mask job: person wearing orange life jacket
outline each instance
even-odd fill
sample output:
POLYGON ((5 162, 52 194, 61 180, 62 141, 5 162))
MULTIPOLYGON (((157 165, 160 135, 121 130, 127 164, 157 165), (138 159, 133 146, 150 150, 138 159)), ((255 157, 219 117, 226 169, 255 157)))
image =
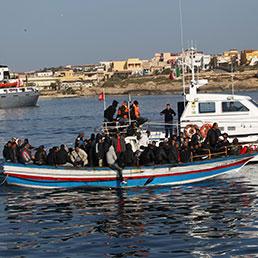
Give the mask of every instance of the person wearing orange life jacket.
POLYGON ((121 106, 118 108, 117 117, 118 120, 123 123, 127 121, 129 118, 129 109, 126 101, 123 101, 121 106))
POLYGON ((149 120, 143 117, 141 117, 140 112, 139 104, 137 100, 135 100, 131 106, 130 115, 131 113, 131 118, 132 120, 136 120, 138 124, 139 125, 140 125, 148 121, 149 120))

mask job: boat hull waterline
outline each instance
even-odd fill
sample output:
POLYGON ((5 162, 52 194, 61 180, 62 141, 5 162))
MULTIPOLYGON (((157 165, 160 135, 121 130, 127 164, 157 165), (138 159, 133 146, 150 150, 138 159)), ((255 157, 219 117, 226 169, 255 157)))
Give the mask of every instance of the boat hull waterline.
POLYGON ((175 166, 167 165, 155 166, 135 167, 125 168, 123 171, 123 175, 127 183, 123 185, 117 178, 117 173, 109 168, 84 168, 76 169, 76 168, 27 165, 7 163, 3 167, 3 172, 6 177, 6 184, 34 188, 75 188, 79 187, 96 188, 118 188, 141 187, 165 185, 176 185, 193 183, 205 180, 227 173, 240 170, 246 163, 252 159, 254 155, 246 155, 239 157, 224 158, 192 163, 175 166))

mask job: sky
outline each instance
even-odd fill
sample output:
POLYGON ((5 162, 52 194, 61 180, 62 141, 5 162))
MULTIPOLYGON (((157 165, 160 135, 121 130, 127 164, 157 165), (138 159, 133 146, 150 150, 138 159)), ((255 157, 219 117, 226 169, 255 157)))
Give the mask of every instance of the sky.
MULTIPOLYGON (((181 48, 180 29, 179 0, 43 0, 0 0, 1 9, 0 22, 1 26, 0 43, 0 64, 6 64, 14 71, 29 71, 46 67, 74 64, 86 64, 109 60, 122 60, 131 57, 137 57, 149 60, 156 52, 178 52, 181 48)), ((181 0, 182 4, 183 30, 184 48, 188 47, 192 39, 198 50, 208 53, 220 53, 231 48, 244 49, 258 49, 258 0, 181 0)))

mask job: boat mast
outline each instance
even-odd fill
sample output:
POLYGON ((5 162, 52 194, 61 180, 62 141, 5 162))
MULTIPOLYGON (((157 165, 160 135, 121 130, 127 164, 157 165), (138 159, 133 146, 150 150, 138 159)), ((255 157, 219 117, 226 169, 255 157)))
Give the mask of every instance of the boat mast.
POLYGON ((194 62, 194 51, 193 42, 191 42, 191 68, 192 80, 193 84, 195 81, 195 77, 194 62))
POLYGON ((183 33, 183 27, 182 10, 182 2, 183 1, 179 0, 179 6, 180 22, 180 35, 181 43, 182 59, 181 65, 182 67, 182 78, 183 90, 184 106, 185 108, 186 102, 186 98, 185 81, 185 68, 184 64, 185 60, 185 55, 183 43, 184 42, 183 33))
POLYGON ((233 62, 233 58, 231 58, 231 82, 232 86, 231 84, 232 88, 232 94, 234 97, 234 75, 233 62))

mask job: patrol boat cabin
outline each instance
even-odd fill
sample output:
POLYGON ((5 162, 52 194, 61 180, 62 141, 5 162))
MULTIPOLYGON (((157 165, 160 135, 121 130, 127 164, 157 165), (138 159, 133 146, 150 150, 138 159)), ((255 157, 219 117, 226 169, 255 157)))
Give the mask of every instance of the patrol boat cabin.
POLYGON ((229 94, 199 94, 197 89, 209 82, 205 80, 194 81, 194 75, 189 88, 189 94, 185 95, 185 103, 179 103, 178 107, 181 130, 189 130, 190 127, 193 132, 196 128, 200 129, 203 135, 205 135, 205 131, 215 122, 217 122, 222 133, 227 132, 230 138, 237 137, 240 142, 258 142, 258 104, 248 96, 229 94))

